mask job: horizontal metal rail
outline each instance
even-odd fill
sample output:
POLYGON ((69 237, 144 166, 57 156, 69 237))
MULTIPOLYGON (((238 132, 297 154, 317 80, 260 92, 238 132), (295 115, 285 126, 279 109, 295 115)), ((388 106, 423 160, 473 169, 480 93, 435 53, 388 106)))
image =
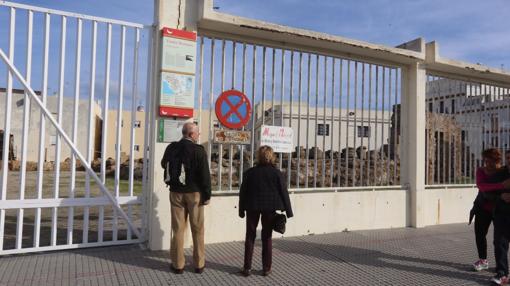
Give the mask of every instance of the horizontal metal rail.
MULTIPOLYGON (((43 208, 75 207, 85 206, 89 207, 100 206, 106 206, 111 205, 111 201, 105 197, 94 197, 92 198, 72 198, 34 199, 12 200, 8 200, 0 201, 0 208, 5 210, 10 209, 20 209, 43 208)), ((137 196, 130 196, 126 197, 119 197, 117 200, 120 205, 132 205, 141 204, 141 198, 137 196)))
POLYGON ((24 9, 35 12, 47 13, 57 15, 76 18, 110 24, 115 24, 122 25, 135 28, 143 28, 150 27, 150 25, 144 25, 136 23, 130 22, 99 17, 81 14, 52 9, 45 8, 23 4, 0 0, 0 6, 4 6, 22 9, 24 9))

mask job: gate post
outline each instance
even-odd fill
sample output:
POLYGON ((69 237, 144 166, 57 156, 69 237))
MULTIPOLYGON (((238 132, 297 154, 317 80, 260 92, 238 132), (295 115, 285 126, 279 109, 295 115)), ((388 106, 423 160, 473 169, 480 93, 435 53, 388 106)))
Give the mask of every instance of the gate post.
POLYGON ((202 1, 198 0, 154 0, 154 7, 155 31, 153 36, 154 42, 154 48, 153 52, 154 60, 154 64, 152 68, 152 88, 151 93, 152 99, 152 103, 150 107, 150 116, 152 132, 150 147, 149 177, 150 179, 149 185, 150 193, 147 204, 148 226, 148 247, 153 250, 170 249, 171 224, 169 195, 169 191, 164 182, 164 172, 160 165, 161 159, 168 143, 161 143, 157 142, 158 126, 158 121, 162 119, 159 115, 159 95, 161 76, 162 50, 161 31, 163 27, 178 29, 196 32, 199 8, 202 1))
POLYGON ((426 116, 425 110, 426 88, 426 71, 422 63, 416 62, 403 69, 402 88, 403 92, 402 103, 402 147, 401 169, 402 185, 406 187, 408 191, 408 225, 415 227, 422 227, 427 225, 426 220, 427 216, 426 207, 427 194, 425 191, 425 138, 426 116))

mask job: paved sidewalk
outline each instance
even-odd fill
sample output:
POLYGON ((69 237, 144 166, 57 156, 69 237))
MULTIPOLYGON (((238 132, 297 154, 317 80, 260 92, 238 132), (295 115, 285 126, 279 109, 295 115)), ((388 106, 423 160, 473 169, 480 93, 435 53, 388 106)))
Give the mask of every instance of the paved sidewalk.
MULTIPOLYGON (((477 258, 472 227, 464 225, 447 225, 415 229, 399 229, 368 231, 360 231, 277 239, 273 240, 273 273, 268 277, 261 276, 261 272, 257 271, 248 279, 237 274, 243 259, 243 242, 238 242, 207 245, 207 269, 202 275, 194 274, 190 265, 186 266, 186 272, 182 275, 176 275, 169 272, 169 260, 167 252, 153 252, 141 250, 138 246, 129 246, 65 251, 41 254, 13 256, 0 258, 0 285, 489 285, 488 280, 492 274, 488 272, 476 273, 471 271, 470 264, 477 258)), ((254 259, 254 269, 260 269, 260 242, 256 247, 254 259)), ((494 264, 491 235, 489 240, 489 254, 492 272, 494 264)))

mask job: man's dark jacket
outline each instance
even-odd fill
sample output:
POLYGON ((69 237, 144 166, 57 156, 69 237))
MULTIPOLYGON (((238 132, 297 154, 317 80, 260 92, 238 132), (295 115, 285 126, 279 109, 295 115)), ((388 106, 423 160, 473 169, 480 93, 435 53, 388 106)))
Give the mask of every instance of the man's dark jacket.
POLYGON ((203 146, 194 143, 190 140, 186 139, 181 139, 180 141, 174 142, 168 145, 161 161, 162 168, 166 170, 167 164, 179 156, 189 162, 189 171, 186 172, 186 185, 184 186, 170 184, 170 191, 181 193, 200 192, 202 196, 201 197, 202 202, 209 200, 211 196, 211 181, 208 163, 207 154, 203 146))
POLYGON ((243 175, 243 181, 240 188, 239 207, 239 215, 244 218, 244 212, 248 210, 269 211, 280 210, 284 210, 289 218, 293 216, 293 214, 287 187, 286 181, 282 173, 275 167, 268 165, 256 166, 247 170, 243 175))

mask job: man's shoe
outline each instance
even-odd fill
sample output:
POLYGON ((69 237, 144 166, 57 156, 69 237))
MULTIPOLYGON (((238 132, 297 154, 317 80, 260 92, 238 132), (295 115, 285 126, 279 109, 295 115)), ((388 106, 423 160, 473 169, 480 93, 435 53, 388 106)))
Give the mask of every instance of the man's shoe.
POLYGON ((508 285, 509 281, 509 279, 508 277, 503 275, 498 274, 491 278, 490 282, 496 285, 508 285))
POLYGON ((243 268, 243 270, 242 268, 240 272, 243 276, 247 277, 251 275, 251 271, 252 270, 248 269, 243 268))
POLYGON ((271 270, 263 270, 263 276, 268 276, 273 272, 271 270))
POLYGON ((179 269, 175 268, 172 264, 171 267, 171 271, 172 269, 173 273, 178 274, 183 274, 184 270, 185 269, 179 269))
POLYGON ((201 268, 195 268, 195 273, 200 274, 202 274, 204 272, 205 266, 201 268))

